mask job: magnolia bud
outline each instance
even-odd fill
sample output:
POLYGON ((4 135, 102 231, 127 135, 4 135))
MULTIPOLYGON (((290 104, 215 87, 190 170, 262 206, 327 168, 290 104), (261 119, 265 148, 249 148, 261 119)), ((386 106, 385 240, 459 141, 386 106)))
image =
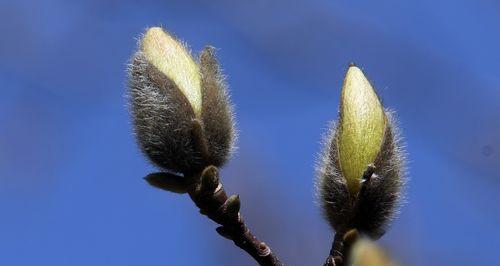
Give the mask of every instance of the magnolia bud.
POLYGON ((383 250, 370 240, 364 239, 359 239, 354 245, 351 251, 349 260, 351 264, 349 265, 358 266, 394 266, 396 265, 387 255, 383 250))
POLYGON ((147 30, 139 42, 139 49, 133 56, 128 70, 132 119, 134 123, 137 140, 142 150, 154 164, 166 170, 188 174, 192 174, 200 171, 207 166, 212 165, 219 167, 226 162, 233 148, 235 136, 232 112, 226 86, 212 47, 207 47, 200 53, 200 63, 194 60, 185 45, 159 27, 154 27, 147 30))
POLYGON ((360 232, 369 235, 374 238, 380 237, 385 231, 386 224, 392 219, 399 201, 401 188, 404 182, 404 158, 393 116, 390 111, 384 109, 375 91, 363 73, 358 67, 351 65, 347 72, 342 89, 339 122, 333 124, 325 142, 325 147, 318 169, 318 195, 326 217, 334 229, 338 231, 343 231, 355 228, 360 232))

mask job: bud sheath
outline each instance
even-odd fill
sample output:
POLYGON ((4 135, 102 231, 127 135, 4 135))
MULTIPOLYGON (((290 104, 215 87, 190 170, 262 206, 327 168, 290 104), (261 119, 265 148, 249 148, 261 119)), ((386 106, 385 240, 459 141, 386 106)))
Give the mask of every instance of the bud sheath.
POLYGON ((360 180, 368 164, 373 163, 381 148, 386 128, 386 117, 383 108, 377 95, 369 82, 359 68, 355 66, 351 66, 348 71, 345 78, 342 90, 340 113, 340 129, 338 138, 339 158, 341 169, 346 181, 350 193, 355 194, 359 191, 360 185, 360 180))
POLYGON ((159 70, 173 81, 187 98, 192 106, 197 116, 199 116, 201 112, 202 99, 200 75, 198 66, 194 61, 184 45, 183 45, 159 27, 152 27, 145 33, 141 43, 141 48, 147 60, 159 70))

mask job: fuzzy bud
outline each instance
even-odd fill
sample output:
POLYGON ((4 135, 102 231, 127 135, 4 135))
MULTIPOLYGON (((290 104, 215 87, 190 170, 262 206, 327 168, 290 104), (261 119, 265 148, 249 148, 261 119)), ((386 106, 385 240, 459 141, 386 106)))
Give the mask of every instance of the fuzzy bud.
POLYGON ((233 117, 226 86, 212 47, 207 47, 201 52, 199 62, 195 61, 184 44, 158 26, 147 30, 140 39, 138 51, 133 55, 128 71, 129 75, 129 92, 132 118, 134 123, 136 136, 140 147, 146 156, 156 165, 165 170, 187 174, 199 172, 209 165, 219 167, 227 161, 233 148, 235 136, 233 117))
POLYGON ((342 89, 339 122, 333 123, 325 143, 325 148, 319 164, 317 185, 319 199, 326 217, 336 231, 343 231, 355 228, 361 233, 377 238, 383 234, 388 223, 393 217, 398 206, 401 195, 400 190, 404 183, 404 155, 395 123, 395 119, 390 111, 384 109, 375 91, 363 73, 358 67, 351 65, 347 72, 342 89))

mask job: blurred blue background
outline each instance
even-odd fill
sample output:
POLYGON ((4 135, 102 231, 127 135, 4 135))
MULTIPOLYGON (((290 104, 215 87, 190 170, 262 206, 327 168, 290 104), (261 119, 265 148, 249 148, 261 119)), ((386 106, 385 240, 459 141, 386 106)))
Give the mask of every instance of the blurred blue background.
POLYGON ((341 84, 349 61, 353 61, 362 67, 377 88, 386 106, 396 109, 408 147, 410 180, 407 190, 408 202, 380 243, 402 265, 499 265, 500 179, 500 114, 500 4, 494 0, 472 1, 301 1, 291 0, 269 1, 69 1, 55 0, 37 1, 1 0, 0 8, 0 261, 3 265, 255 265, 248 256, 215 233, 215 224, 199 214, 187 196, 170 194, 149 187, 141 178, 154 170, 141 155, 133 137, 124 96, 126 89, 126 64, 136 45, 136 37, 148 26, 162 25, 188 43, 195 54, 207 43, 219 48, 218 56, 228 78, 240 133, 237 153, 222 172, 227 191, 240 194, 243 204, 242 211, 250 227, 289 265, 321 265, 329 250, 332 234, 314 201, 314 165, 329 121, 336 118, 341 84))

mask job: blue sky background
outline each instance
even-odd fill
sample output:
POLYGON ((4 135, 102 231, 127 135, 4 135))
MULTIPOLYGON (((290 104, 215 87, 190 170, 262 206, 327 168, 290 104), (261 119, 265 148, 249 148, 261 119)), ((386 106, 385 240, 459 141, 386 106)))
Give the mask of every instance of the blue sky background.
POLYGON ((248 256, 215 233, 215 225, 199 214, 188 197, 166 193, 149 187, 141 178, 154 170, 140 154, 132 134, 125 101, 126 64, 136 45, 136 37, 148 26, 162 25, 187 42, 196 54, 206 43, 219 48, 218 56, 228 78, 240 133, 238 152, 223 171, 223 181, 228 191, 241 194, 243 214, 250 226, 289 265, 321 265, 329 250, 332 234, 314 201, 313 173, 321 138, 329 121, 336 118, 342 79, 349 62, 354 61, 363 68, 379 92, 386 106, 396 109, 408 147, 410 180, 407 190, 408 201, 390 230, 379 242, 403 265, 498 265, 500 207, 500 146, 500 4, 494 0, 470 1, 319 1, 280 0, 276 1, 73 1, 51 0, 40 1, 2 0, 0 4, 0 199, 0 265, 255 265, 248 256))

